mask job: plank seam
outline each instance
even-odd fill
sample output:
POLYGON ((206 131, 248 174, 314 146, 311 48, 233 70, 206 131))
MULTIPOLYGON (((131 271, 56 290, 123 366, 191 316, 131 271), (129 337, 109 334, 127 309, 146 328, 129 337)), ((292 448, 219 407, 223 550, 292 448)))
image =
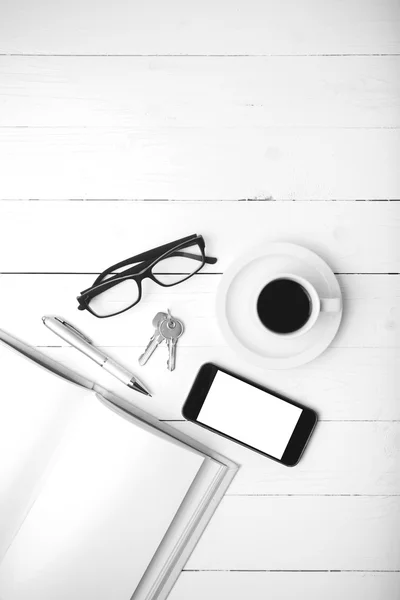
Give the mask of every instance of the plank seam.
POLYGON ((200 199, 194 200, 168 199, 157 199, 149 198, 133 199, 127 198, 103 199, 81 198, 62 198, 51 200, 44 198, 18 198, 14 199, 6 198, 0 198, 0 202, 92 202, 90 203, 98 202, 102 203, 107 202, 113 203, 118 202, 147 203, 152 202, 161 203, 159 202, 180 203, 230 203, 249 202, 253 203, 260 202, 272 202, 277 203, 302 202, 306 203, 325 202, 344 202, 348 203, 355 202, 398 202, 400 199, 396 198, 368 198, 346 199, 338 199, 334 198, 328 199, 313 200, 301 198, 296 199, 282 198, 279 199, 270 197, 268 198, 248 198, 226 199, 214 199, 204 200, 200 199))
MULTIPOLYGON (((392 347, 378 346, 346 346, 342 347, 338 346, 332 346, 330 347, 336 350, 356 350, 358 351, 367 349, 374 350, 381 350, 389 352, 396 355, 400 347, 396 346, 392 347)), ((398 422, 400 419, 320 419, 318 421, 333 422, 352 422, 350 421, 359 422, 398 422)), ((116 345, 96 344, 95 347, 97 348, 118 350, 119 349, 143 349, 143 345, 116 345)), ((204 345, 185 345, 184 348, 189 349, 207 349, 228 348, 228 346, 220 344, 210 346, 204 345)), ((61 349, 72 348, 72 346, 59 344, 57 345, 39 345, 35 348, 44 349, 61 349)), ((185 422, 184 420, 174 419, 164 419, 165 422, 185 422)))
MULTIPOLYGON (((370 423, 395 423, 400 422, 400 419, 384 419, 380 420, 374 419, 318 419, 318 422, 349 423, 347 422, 363 423, 361 422, 370 423)), ((186 423, 186 419, 160 419, 160 421, 168 423, 186 423)), ((38 348, 43 347, 48 348, 51 346, 38 346, 38 348)), ((98 346, 104 348, 108 346, 98 346)), ((187 348, 192 348, 189 346, 184 346, 187 348)), ((389 348, 388 350, 393 350, 393 348, 389 348)), ((61 348, 64 346, 56 346, 61 348)), ((205 348, 203 345, 201 348, 205 348)), ((374 346, 373 349, 377 349, 374 346)))
MULTIPOLYGON (((395 354, 398 350, 400 346, 342 346, 331 345, 330 348, 343 351, 344 350, 355 350, 359 351, 367 349, 372 350, 383 350, 395 354)), ((98 348, 117 349, 132 349, 143 348, 142 345, 133 346, 131 345, 112 345, 100 344, 94 346, 98 348)), ((221 344, 214 345, 185 345, 184 347, 188 349, 205 349, 228 348, 228 346, 221 344)), ((391 420, 361 419, 352 419, 342 420, 346 422, 351 421, 360 422, 361 421, 370 422, 395 422, 399 420, 391 420)), ((67 344, 63 345, 59 345, 36 345, 37 348, 51 349, 52 348, 73 348, 67 344)), ((341 420, 337 420, 326 420, 327 422, 331 421, 336 422, 341 420)), ((180 422, 180 420, 171 420, 171 423, 175 421, 180 422)), ((320 422, 323 419, 319 419, 320 422)))
MULTIPOLYGON (((30 271, 25 272, 19 271, 1 271, 0 275, 63 275, 67 276, 72 275, 86 275, 95 276, 100 274, 100 272, 68 272, 62 271, 64 272, 30 271)), ((377 276, 375 275, 383 276, 400 275, 400 272, 335 272, 335 275, 342 276, 377 276)), ((199 273, 195 274, 196 277, 213 276, 221 276, 225 273, 221 272, 210 272, 206 273, 199 273)))
MULTIPOLYGON (((229 130, 246 129, 271 130, 290 130, 288 131, 299 130, 305 131, 312 130, 327 130, 331 131, 352 130, 370 131, 383 130, 391 130, 398 131, 400 127, 395 125, 381 126, 333 126, 311 125, 270 125, 248 126, 240 126, 232 125, 216 127, 205 126, 193 125, 180 126, 162 125, 151 125, 145 129, 154 130, 198 129, 229 130)), ((22 125, 0 125, 0 130, 18 130, 22 129, 41 130, 80 130, 91 131, 102 130, 121 131, 138 130, 145 128, 141 125, 81 125, 77 124, 65 125, 22 125)))
POLYGON ((183 572, 199 573, 206 572, 225 572, 232 573, 230 572, 248 573, 400 573, 398 569, 393 570, 389 569, 385 570, 381 569, 363 569, 365 570, 357 569, 183 569, 183 572))
POLYGON ((400 497, 400 494, 388 494, 390 493, 382 494, 346 494, 340 493, 336 494, 330 493, 316 493, 312 494, 290 493, 284 494, 286 493, 273 493, 269 494, 255 493, 226 493, 225 496, 236 497, 277 497, 308 497, 312 498, 317 497, 317 498, 324 497, 340 497, 381 498, 385 498, 400 497))
POLYGON ((336 58, 357 57, 393 57, 400 56, 400 53, 316 53, 282 54, 266 53, 268 54, 186 54, 182 53, 178 54, 135 54, 105 53, 89 54, 37 53, 10 53, 0 52, 0 57, 39 57, 44 58, 48 57, 63 58, 224 58, 228 59, 235 58, 293 58, 316 57, 336 58))

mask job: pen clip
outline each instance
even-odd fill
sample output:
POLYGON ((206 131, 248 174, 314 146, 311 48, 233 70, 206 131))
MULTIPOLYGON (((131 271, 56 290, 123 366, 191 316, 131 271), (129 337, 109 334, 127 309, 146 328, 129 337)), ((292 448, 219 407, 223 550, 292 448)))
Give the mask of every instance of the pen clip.
POLYGON ((89 338, 74 326, 66 321, 58 317, 54 317, 54 319, 58 321, 62 324, 67 328, 68 328, 75 333, 85 341, 88 343, 92 345, 93 343, 91 339, 89 338))

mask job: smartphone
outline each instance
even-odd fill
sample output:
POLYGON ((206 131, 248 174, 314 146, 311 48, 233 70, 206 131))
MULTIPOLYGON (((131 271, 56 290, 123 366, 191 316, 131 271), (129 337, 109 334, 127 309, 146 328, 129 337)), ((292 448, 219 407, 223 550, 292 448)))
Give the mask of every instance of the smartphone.
POLYGON ((184 418, 264 455, 287 466, 293 466, 298 463, 317 421, 317 416, 315 412, 270 390, 227 371, 211 363, 206 363, 200 369, 183 407, 182 412, 184 418))

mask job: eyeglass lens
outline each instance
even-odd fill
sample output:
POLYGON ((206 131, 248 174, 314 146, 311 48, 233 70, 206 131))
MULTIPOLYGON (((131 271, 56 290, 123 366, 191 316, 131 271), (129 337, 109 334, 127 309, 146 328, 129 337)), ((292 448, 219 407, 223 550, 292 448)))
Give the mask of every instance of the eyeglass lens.
POLYGON ((185 248, 173 252, 163 259, 156 263, 152 269, 152 273, 155 279, 163 285, 175 285, 185 280, 199 270, 204 264, 203 256, 200 247, 196 241, 191 245, 185 246, 185 248))
POLYGON ((132 279, 126 279, 92 298, 89 303, 89 308, 97 315, 101 317, 114 315, 134 305, 139 300, 139 287, 136 281, 132 279))

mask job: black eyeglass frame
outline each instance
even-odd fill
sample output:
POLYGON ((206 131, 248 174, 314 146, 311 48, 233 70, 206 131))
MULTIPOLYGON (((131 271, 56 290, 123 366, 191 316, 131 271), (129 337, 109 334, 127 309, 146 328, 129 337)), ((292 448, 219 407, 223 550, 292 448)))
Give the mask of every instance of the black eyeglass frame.
POLYGON ((205 244, 203 236, 194 234, 163 245, 132 257, 113 265, 101 273, 96 279, 93 285, 81 292, 77 299, 79 305, 77 310, 86 310, 98 318, 106 318, 120 314, 128 310, 140 302, 142 295, 142 280, 148 278, 163 287, 172 287, 185 281, 200 271, 204 264, 215 264, 218 258, 205 256, 205 244), (137 283, 138 289, 138 297, 135 302, 120 311, 107 315, 100 315, 91 309, 89 305, 92 298, 128 279, 132 279, 137 283), (156 278, 152 272, 155 266, 161 261, 173 255, 173 256, 179 256, 201 261, 199 267, 185 278, 173 283, 163 283, 156 278), (188 252, 182 252, 185 248, 197 244, 202 255, 200 257, 188 252), (104 277, 111 274, 115 270, 129 265, 135 262, 135 264, 121 273, 116 274, 104 281, 104 277))

